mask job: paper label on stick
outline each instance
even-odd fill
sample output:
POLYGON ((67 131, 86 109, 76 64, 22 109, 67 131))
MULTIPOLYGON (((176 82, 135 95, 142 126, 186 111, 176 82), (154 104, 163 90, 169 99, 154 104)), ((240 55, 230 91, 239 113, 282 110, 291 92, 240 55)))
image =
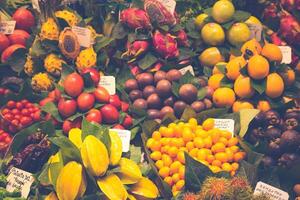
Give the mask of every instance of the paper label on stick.
POLYGON ((114 95, 116 92, 116 88, 115 77, 113 76, 101 76, 100 79, 99 85, 103 87, 107 90, 108 90, 108 91, 110 95, 114 95))
POLYGON ((289 197, 288 193, 277 188, 260 181, 261 182, 258 182, 255 188, 254 195, 258 195, 263 193, 267 195, 271 200, 288 200, 289 198, 289 197))
POLYGON ((0 33, 8 35, 6 34, 12 34, 14 32, 16 24, 16 21, 0 21, 0 33))
POLYGON ((195 74, 192 66, 190 65, 188 66, 183 68, 179 70, 183 76, 188 70, 194 77, 195 75, 195 74))
POLYGON ((7 179, 8 185, 7 183, 6 190, 10 192, 16 191, 20 191, 23 198, 27 198, 28 195, 30 191, 30 188, 33 182, 34 182, 34 178, 32 174, 23 170, 13 167, 10 171, 8 176, 7 179))
POLYGON ((232 133, 232 137, 233 136, 234 130, 234 120, 232 119, 215 119, 214 118, 215 128, 219 128, 221 130, 226 130, 232 133))
POLYGON ((113 129, 109 129, 116 132, 117 132, 117 133, 121 139, 122 143, 122 152, 127 152, 130 150, 130 146, 131 132, 129 130, 113 129))
POLYGON ((262 25, 254 24, 248 24, 248 26, 251 32, 251 36, 250 37, 251 39, 254 38, 258 41, 260 41, 262 37, 262 32, 263 28, 262 25))
POLYGON ((280 49, 282 53, 282 62, 280 63, 289 64, 292 62, 292 48, 289 46, 278 46, 280 49))
POLYGON ((176 6, 176 1, 174 0, 160 0, 160 1, 167 9, 167 10, 173 14, 174 14, 176 6))
POLYGON ((73 25, 72 30, 76 35, 78 39, 78 43, 79 41, 80 46, 85 47, 87 48, 91 46, 91 31, 87 28, 80 27, 76 26, 74 26, 73 25))
POLYGON ((32 5, 33 9, 38 10, 36 11, 40 12, 39 1, 40 0, 32 0, 32 5))

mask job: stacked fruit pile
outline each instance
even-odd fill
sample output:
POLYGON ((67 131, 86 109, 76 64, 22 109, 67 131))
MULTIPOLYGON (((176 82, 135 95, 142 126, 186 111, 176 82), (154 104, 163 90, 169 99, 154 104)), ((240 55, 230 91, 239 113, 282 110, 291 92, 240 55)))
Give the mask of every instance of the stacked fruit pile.
POLYGON ((216 173, 221 171, 225 171, 229 173, 233 176, 239 168, 239 161, 243 160, 246 156, 245 152, 242 152, 238 146, 238 139, 232 136, 232 133, 214 128, 214 119, 210 118, 204 121, 202 125, 198 125, 197 120, 193 118, 191 118, 188 123, 181 122, 168 124, 168 127, 162 126, 157 131, 153 132, 152 137, 148 139, 146 145, 152 152, 150 155, 151 159, 154 160, 159 174, 164 180, 167 183, 172 187, 172 191, 174 196, 183 188, 185 181, 184 182, 185 162, 185 152, 189 154, 192 157, 210 168, 212 172, 216 173))
POLYGON ((8 133, 3 130, 0 129, 0 154, 1 156, 4 155, 12 140, 12 138, 8 133))

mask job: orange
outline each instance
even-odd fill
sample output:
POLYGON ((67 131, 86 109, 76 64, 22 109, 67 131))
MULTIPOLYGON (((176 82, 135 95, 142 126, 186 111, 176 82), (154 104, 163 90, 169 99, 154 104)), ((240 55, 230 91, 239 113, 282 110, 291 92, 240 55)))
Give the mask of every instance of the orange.
POLYGON ((284 90, 284 82, 280 75, 276 73, 272 73, 267 76, 266 88, 265 92, 268 97, 272 98, 276 98, 280 96, 281 96, 284 90))
POLYGON ((214 173, 218 173, 219 172, 223 170, 219 167, 217 166, 216 166, 209 166, 210 170, 214 173))
POLYGON ((232 108, 233 112, 238 112, 243 109, 254 109, 254 107, 250 102, 244 101, 237 101, 233 104, 232 108))
POLYGON ((235 146, 238 144, 238 139, 235 137, 231 138, 228 140, 228 145, 226 146, 230 147, 235 146))
POLYGON ((232 89, 224 87, 223 87, 216 89, 213 95, 213 100, 214 104, 218 107, 224 107, 229 106, 231 107, 235 101, 236 99, 234 91, 232 89))
POLYGON ((228 157, 226 153, 224 152, 220 152, 215 154, 215 159, 221 161, 223 163, 227 162, 228 161, 228 157))
POLYGON ((280 63, 282 60, 282 56, 283 56, 281 51, 279 47, 277 45, 270 43, 266 43, 263 48, 261 54, 266 57, 269 61, 275 61, 280 63))
POLYGON ((160 140, 161 138, 161 133, 158 131, 154 131, 152 134, 152 138, 156 140, 160 140))
POLYGON ((226 162, 227 163, 223 163, 222 166, 222 168, 223 170, 228 172, 232 171, 232 167, 231 164, 230 164, 226 162))
POLYGON ((241 48, 241 50, 244 56, 246 52, 248 55, 248 51, 249 51, 253 54, 251 55, 256 55, 261 53, 262 49, 262 48, 259 42, 254 38, 250 40, 245 43, 244 44, 241 48))
POLYGON ((159 169, 161 169, 164 165, 163 161, 161 160, 159 160, 155 162, 155 166, 159 169))
POLYGON ((261 111, 265 112, 271 109, 270 103, 269 102, 265 100, 262 100, 258 102, 257 109, 259 109, 261 111))
POLYGON ((169 176, 170 172, 170 171, 169 167, 163 167, 158 171, 160 172, 158 172, 161 177, 165 178, 169 176))
POLYGON ((238 162, 245 158, 245 156, 246 156, 244 152, 238 152, 234 154, 234 161, 237 162, 238 162))
POLYGON ((185 158, 184 153, 185 152, 181 151, 177 154, 177 160, 183 164, 185 163, 185 158))
POLYGON ((234 85, 234 90, 237 96, 239 96, 241 98, 248 98, 252 97, 255 91, 251 85, 251 81, 249 77, 245 77, 241 75, 235 80, 234 85))
POLYGON ((215 90, 216 89, 220 87, 222 79, 224 78, 224 75, 222 74, 215 74, 211 76, 208 80, 208 86, 209 86, 215 90))
POLYGON ((160 160, 162 155, 160 151, 155 151, 151 153, 150 156, 152 160, 156 161, 160 160))
POLYGON ((174 183, 172 179, 172 177, 168 176, 164 178, 164 180, 168 185, 172 186, 174 183))
POLYGON ((212 152, 215 153, 224 152, 225 150, 225 145, 222 143, 219 142, 215 144, 211 147, 212 152))
POLYGON ((218 63, 224 61, 224 58, 220 52, 218 48, 214 47, 211 47, 206 49, 200 54, 199 59, 200 63, 204 66, 212 67, 216 65, 218 63))
POLYGON ((248 73, 251 78, 258 80, 265 78, 269 73, 269 69, 270 69, 268 60, 262 56, 258 55, 255 55, 251 57, 248 62, 248 73))
POLYGON ((217 66, 222 66, 226 67, 227 63, 225 62, 220 62, 216 64, 213 69, 212 74, 222 74, 222 73, 218 68, 217 66))
POLYGON ((220 25, 216 23, 211 22, 204 25, 201 31, 201 36, 204 42, 208 45, 215 46, 223 44, 223 43, 225 39, 225 33, 223 29, 220 25))
POLYGON ((222 163, 220 160, 215 160, 212 162, 212 166, 216 166, 221 167, 222 163))
POLYGON ((228 62, 228 64, 226 66, 226 72, 227 70, 226 74, 227 78, 231 80, 236 80, 240 74, 240 69, 244 67, 247 63, 245 59, 241 56, 240 56, 238 57, 237 57, 228 62))
POLYGON ((205 120, 202 125, 203 129, 207 131, 213 128, 214 126, 214 119, 213 118, 209 118, 205 120))
POLYGON ((284 81, 285 85, 290 86, 295 82, 296 75, 294 70, 290 69, 289 69, 284 72, 286 73, 283 73, 282 77, 284 81))

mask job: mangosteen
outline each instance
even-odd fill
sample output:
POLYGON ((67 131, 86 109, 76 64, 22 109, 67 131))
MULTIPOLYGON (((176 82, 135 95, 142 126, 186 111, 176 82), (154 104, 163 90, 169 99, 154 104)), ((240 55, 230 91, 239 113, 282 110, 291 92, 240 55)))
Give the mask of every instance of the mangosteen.
POLYGON ((270 141, 267 148, 267 154, 271 156, 275 156, 275 157, 279 155, 280 155, 281 151, 280 144, 280 140, 278 137, 277 139, 270 141))
POLYGON ((141 89, 142 88, 143 88, 148 85, 153 85, 154 79, 153 75, 150 73, 145 73, 147 72, 139 74, 136 77, 138 83, 141 89))
POLYGON ((262 127, 259 127, 251 129, 250 134, 253 135, 258 138, 264 138, 264 132, 265 132, 263 128, 262 127))
POLYGON ((135 101, 135 100, 143 97, 143 95, 142 91, 135 89, 136 90, 132 90, 129 94, 129 98, 130 96, 131 101, 135 101))
POLYGON ((184 84, 180 87, 179 91, 179 95, 181 99, 187 103, 191 103, 195 101, 197 99, 197 95, 198 91, 196 87, 194 85, 190 84, 184 84))
POLYGON ((280 166, 289 167, 293 166, 294 163, 300 161, 300 156, 294 153, 284 153, 284 155, 283 153, 279 159, 278 158, 278 163, 280 166))
POLYGON ((297 131, 293 130, 288 130, 284 132, 283 132, 280 138, 281 142, 280 143, 280 147, 285 150, 288 151, 292 151, 296 149, 300 146, 300 135, 297 131))
POLYGON ((147 101, 141 98, 137 99, 133 102, 133 107, 139 109, 143 109, 143 110, 147 109, 147 101))
POLYGON ((276 165, 276 162, 272 157, 268 156, 264 156, 261 162, 262 162, 263 166, 267 168, 271 167, 276 165))
POLYGON ((125 89, 127 92, 131 92, 130 91, 138 89, 138 83, 136 79, 128 79, 125 83, 125 89))
POLYGON ((270 110, 265 113, 265 118, 267 126, 271 125, 274 126, 279 126, 281 121, 281 118, 278 112, 273 110, 270 110))
POLYGON ((150 119, 160 119, 161 118, 161 114, 160 110, 154 109, 149 109, 147 112, 149 120, 150 119))
POLYGON ((165 107, 166 106, 171 106, 172 107, 173 106, 175 101, 175 97, 171 96, 169 98, 165 99, 163 103, 165 107))
POLYGON ((252 127, 265 127, 265 112, 259 112, 254 118, 251 122, 250 125, 252 127))
POLYGON ((162 71, 157 71, 154 75, 154 82, 156 83, 160 81, 161 80, 167 79, 166 78, 166 72, 162 71))
POLYGON ((300 131, 300 122, 299 124, 300 116, 299 118, 300 114, 300 113, 296 111, 289 111, 291 112, 287 112, 284 117, 284 128, 287 130, 295 130, 300 131))
POLYGON ((264 134, 267 139, 269 140, 273 140, 277 138, 280 138, 281 134, 281 130, 279 128, 273 127, 271 127, 267 129, 264 134))
POLYGON ((201 111, 205 110, 206 106, 202 101, 194 101, 191 105, 192 109, 197 113, 201 112, 201 111))
POLYGON ((174 108, 175 114, 177 117, 181 117, 182 114, 187 106, 187 104, 183 101, 176 101, 174 104, 174 108))
POLYGON ((206 110, 207 109, 211 109, 213 105, 212 101, 210 99, 206 98, 205 99, 204 97, 203 102, 205 105, 206 110))
POLYGON ((161 109, 160 113, 161 111, 161 117, 163 118, 166 114, 170 113, 173 114, 174 112, 173 108, 169 106, 165 106, 161 109))
POLYGON ((156 92, 155 87, 151 85, 149 85, 145 87, 143 91, 143 97, 146 99, 152 94, 156 92))
POLYGON ((157 95, 159 94, 154 93, 150 95, 147 99, 148 108, 157 109, 159 109, 161 106, 161 100, 159 96, 157 95))
POLYGON ((175 69, 172 69, 168 71, 166 75, 166 79, 170 81, 170 82, 175 81, 181 80, 180 79, 182 76, 181 72, 179 70, 175 69))
POLYGON ((172 86, 170 81, 166 80, 161 80, 157 83, 156 87, 156 91, 159 96, 163 98, 165 98, 169 97, 172 93, 172 86))

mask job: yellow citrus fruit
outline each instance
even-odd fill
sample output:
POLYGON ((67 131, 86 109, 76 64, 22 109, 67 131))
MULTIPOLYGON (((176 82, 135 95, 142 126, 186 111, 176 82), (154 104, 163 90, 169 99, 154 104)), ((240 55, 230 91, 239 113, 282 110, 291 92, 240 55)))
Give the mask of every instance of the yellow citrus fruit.
POLYGON ((161 160, 159 160, 155 162, 155 166, 159 169, 161 169, 164 165, 163 161, 161 160))
POLYGON ((261 25, 262 24, 259 19, 254 16, 250 16, 245 22, 248 26, 250 24, 261 25))
POLYGON ((261 111, 265 112, 271 109, 271 106, 269 102, 264 100, 260 100, 262 101, 259 101, 257 105, 257 109, 259 109, 261 111))
POLYGON ((211 47, 206 49, 200 54, 199 59, 200 63, 205 66, 211 67, 215 66, 218 63, 224 61, 224 57, 223 57, 217 47, 211 47))
POLYGON ((238 143, 238 139, 235 137, 233 137, 229 139, 228 142, 227 146, 229 147, 236 146, 238 143))
POLYGON ((150 156, 151 159, 156 161, 160 160, 162 155, 160 151, 155 151, 151 153, 150 156))
POLYGON ((212 10, 212 16, 215 21, 219 23, 225 23, 231 20, 234 14, 235 10, 234 6, 231 1, 225 0, 219 0, 213 5, 212 10))
POLYGON ((226 75, 228 78, 228 79, 232 80, 236 80, 240 74, 240 69, 244 67, 247 63, 245 59, 241 56, 237 57, 228 62, 228 64, 226 66, 226 75))
POLYGON ((290 86, 295 82, 296 75, 294 70, 290 69, 286 70, 282 75, 282 77, 284 81, 285 85, 290 86))
POLYGON ((260 55, 255 55, 251 57, 248 62, 248 73, 251 78, 258 80, 265 78, 269 73, 269 69, 270 69, 268 60, 262 56, 260 55))
POLYGON ((222 169, 225 171, 229 172, 232 171, 232 167, 231 164, 227 163, 223 163, 222 165, 222 169))
POLYGON ((243 44, 243 46, 241 48, 241 52, 244 54, 248 53, 247 52, 247 51, 251 51, 253 55, 256 55, 261 53, 262 49, 262 48, 259 42, 254 38, 250 40, 243 44))
POLYGON ((211 149, 213 153, 215 153, 224 152, 225 150, 225 145, 223 143, 219 142, 218 142, 212 146, 211 149))
POLYGON ((212 129, 214 126, 214 119, 213 118, 209 118, 205 120, 202 125, 203 129, 207 131, 212 129))
POLYGON ((254 107, 250 102, 244 101, 237 101, 233 104, 232 108, 233 112, 238 112, 243 109, 254 109, 254 107))
POLYGON ((245 23, 236 23, 231 26, 232 27, 228 30, 227 34, 227 38, 230 43, 231 44, 235 46, 241 45, 242 44, 249 40, 251 35, 250 29, 248 27, 245 23))
POLYGON ((279 47, 277 45, 270 43, 266 43, 268 44, 265 44, 262 50, 261 54, 265 57, 270 61, 272 61, 281 62, 282 60, 282 56, 283 56, 281 51, 279 47))
POLYGON ((194 22, 196 26, 200 29, 205 25, 205 19, 209 16, 207 14, 203 13, 201 14, 200 14, 196 17, 194 22))
POLYGON ((228 161, 228 157, 226 153, 224 152, 220 152, 215 154, 215 159, 221 161, 223 163, 227 162, 228 161))
POLYGON ((161 177, 165 178, 169 176, 170 174, 170 168, 168 167, 163 167, 158 171, 160 172, 158 172, 161 177))
POLYGON ((216 89, 220 87, 220 84, 222 80, 224 77, 224 75, 222 74, 215 74, 211 76, 208 80, 208 86, 209 86, 215 90, 216 89))
POLYGON ((222 66, 226 67, 227 63, 225 62, 220 62, 216 64, 213 69, 212 73, 213 75, 216 74, 222 74, 222 73, 218 68, 217 66, 222 66))
POLYGON ((238 152, 234 154, 234 161, 237 162, 238 162, 245 158, 246 154, 243 152, 238 152))
POLYGON ((241 75, 235 80, 234 85, 234 90, 237 96, 239 96, 241 98, 248 98, 252 97, 255 91, 254 90, 251 85, 251 82, 249 77, 245 77, 241 75))
POLYGON ((280 75, 276 73, 272 73, 267 76, 266 88, 265 92, 267 96, 272 98, 276 98, 282 95, 282 94, 284 90, 284 82, 280 75))
POLYGON ((216 166, 209 166, 210 170, 214 173, 218 173, 219 172, 223 170, 219 167, 217 166, 216 166))
POLYGON ((204 42, 209 45, 215 46, 223 44, 223 43, 225 39, 225 33, 223 29, 219 24, 210 22, 212 23, 205 24, 201 31, 201 36, 204 42))
POLYGON ((234 91, 232 89, 224 87, 216 89, 213 95, 213 100, 214 104, 218 107, 224 107, 229 106, 231 107, 235 101, 236 99, 234 91))

